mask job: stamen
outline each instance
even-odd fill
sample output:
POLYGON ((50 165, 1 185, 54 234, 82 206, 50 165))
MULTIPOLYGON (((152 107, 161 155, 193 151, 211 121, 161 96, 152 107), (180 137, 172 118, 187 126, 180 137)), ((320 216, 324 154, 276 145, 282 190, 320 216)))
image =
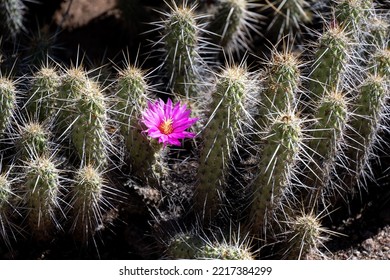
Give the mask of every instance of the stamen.
POLYGON ((166 120, 165 120, 160 124, 158 128, 159 128, 160 132, 166 135, 171 134, 173 130, 173 128, 172 123, 173 123, 172 119, 168 119, 166 120))

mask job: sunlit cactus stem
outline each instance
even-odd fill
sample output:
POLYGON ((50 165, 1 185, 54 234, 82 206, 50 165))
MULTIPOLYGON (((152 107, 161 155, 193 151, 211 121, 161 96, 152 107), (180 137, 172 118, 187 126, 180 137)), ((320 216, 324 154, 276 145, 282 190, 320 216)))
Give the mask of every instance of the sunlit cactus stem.
POLYGON ((351 171, 346 174, 343 181, 350 191, 353 191, 354 186, 360 186, 360 180, 364 180, 370 160, 374 152, 375 145, 380 145, 380 139, 379 132, 384 123, 387 109, 386 101, 389 95, 388 86, 384 77, 370 74, 359 88, 359 95, 354 103, 355 113, 350 125, 351 127, 349 148, 347 154, 350 163, 349 168, 351 171))
POLYGON ((12 116, 16 108, 17 92, 15 84, 9 79, 4 77, 0 77, 0 113, 1 111, 0 118, 0 136, 10 124, 12 119, 12 116))
POLYGON ((45 154, 47 155, 49 152, 49 137, 50 133, 45 126, 37 122, 30 122, 25 124, 20 125, 19 130, 19 137, 17 143, 17 147, 19 148, 20 158, 23 160, 27 160, 33 155, 43 156, 45 154))
POLYGON ((164 65, 168 75, 169 81, 169 85, 173 93, 183 97, 190 98, 198 95, 197 88, 202 79, 200 72, 201 65, 200 50, 200 29, 195 12, 195 4, 189 7, 185 1, 181 7, 172 2, 169 13, 165 14, 166 18, 159 24, 162 29, 162 37, 161 42, 163 43, 164 55, 164 65))
POLYGON ((58 108, 58 89, 60 85, 60 77, 55 69, 51 67, 42 67, 33 75, 31 83, 30 95, 26 105, 27 110, 30 115, 36 117, 41 122, 55 115, 56 111, 58 108))
POLYGON ((345 141, 344 137, 349 114, 348 105, 344 94, 338 91, 329 93, 323 97, 315 111, 314 117, 316 122, 313 127, 309 132, 308 149, 307 153, 309 153, 308 171, 305 182, 311 191, 310 195, 305 199, 310 208, 316 209, 317 203, 323 200, 323 196, 326 188, 330 182, 332 174, 336 166, 336 160, 340 159, 341 145, 345 141))
POLYGON ((35 239, 47 239, 59 225, 57 220, 58 216, 56 213, 60 210, 59 198, 61 186, 60 181, 60 174, 53 160, 46 156, 41 157, 37 156, 33 158, 25 163, 25 176, 23 184, 24 200, 28 211, 27 216, 28 223, 35 239))
POLYGON ((71 214, 72 222, 71 230, 75 239, 83 243, 88 244, 88 242, 94 235, 99 225, 102 225, 103 213, 102 207, 105 202, 104 193, 104 186, 105 182, 102 174, 98 169, 91 165, 86 165, 77 171, 70 193, 71 214))
POLYGON ((1 33, 5 34, 11 38, 16 40, 16 38, 24 28, 24 18, 26 7, 22 0, 0 0, 0 29, 1 33))
POLYGON ((296 57, 292 54, 287 52, 281 53, 274 53, 265 73, 265 80, 263 85, 264 89, 261 95, 260 107, 256 121, 262 129, 268 128, 269 122, 270 119, 279 112, 289 110, 295 108, 297 101, 296 96, 300 82, 300 76, 299 63, 296 57))
POLYGON ((147 104, 149 99, 149 88, 145 73, 139 68, 133 66, 129 66, 120 71, 117 81, 117 92, 116 96, 117 100, 116 109, 121 133, 124 137, 125 144, 128 152, 132 173, 152 186, 158 186, 166 174, 166 164, 164 160, 167 150, 163 150, 161 145, 151 142, 146 136, 141 125, 142 113, 147 108, 147 104))
POLYGON ((305 259, 311 254, 312 257, 317 255, 315 254, 319 252, 319 249, 327 238, 327 236, 325 236, 329 231, 321 227, 321 220, 312 213, 299 213, 289 218, 287 222, 288 228, 286 234, 286 249, 284 254, 284 258, 294 260, 305 259))
POLYGON ((205 239, 191 233, 179 233, 169 240, 166 252, 167 257, 171 259, 199 259, 204 260, 210 259, 233 260, 253 260, 254 256, 248 247, 246 243, 236 244, 233 242, 227 242, 224 240, 221 242, 217 240, 213 241, 205 239))
POLYGON ((350 55, 350 47, 348 44, 349 39, 347 35, 343 30, 343 29, 337 26, 333 26, 324 31, 324 33, 320 36, 318 44, 315 51, 314 60, 310 77, 310 82, 308 88, 311 92, 310 97, 310 101, 314 104, 320 100, 326 92, 337 90, 343 75, 348 66, 350 55))
POLYGON ((10 174, 10 168, 8 171, 0 174, 0 243, 2 243, 9 247, 11 246, 10 241, 10 235, 13 236, 13 227, 14 225, 12 220, 13 218, 13 213, 15 209, 15 201, 16 196, 13 191, 12 180, 10 174))
POLYGON ((198 174, 198 181, 195 194, 195 208, 197 212, 207 220, 214 217, 217 213, 223 198, 224 186, 229 174, 229 168, 233 155, 242 135, 242 129, 249 120, 245 108, 247 100, 250 99, 250 95, 255 86, 248 71, 244 67, 236 66, 232 66, 225 69, 217 78, 215 91, 212 96, 213 101, 210 107, 210 116, 202 135, 204 145, 200 154, 198 174))
POLYGON ((86 164, 90 164, 96 167, 104 168, 108 162, 108 148, 110 143, 106 128, 108 120, 107 111, 107 106, 105 98, 99 87, 99 85, 91 81, 81 93, 81 95, 73 100, 73 104, 74 112, 71 114, 74 121, 71 127, 71 136, 72 142, 79 156, 80 160, 86 164))
POLYGON ((294 169, 298 161, 297 157, 301 149, 302 141, 301 120, 291 112, 281 113, 273 119, 266 137, 265 135, 263 146, 261 150, 261 157, 256 174, 256 178, 252 184, 251 194, 250 211, 248 219, 253 234, 261 236, 264 234, 264 227, 269 223, 268 219, 271 215, 278 207, 278 202, 280 202, 283 195, 290 187, 294 169))

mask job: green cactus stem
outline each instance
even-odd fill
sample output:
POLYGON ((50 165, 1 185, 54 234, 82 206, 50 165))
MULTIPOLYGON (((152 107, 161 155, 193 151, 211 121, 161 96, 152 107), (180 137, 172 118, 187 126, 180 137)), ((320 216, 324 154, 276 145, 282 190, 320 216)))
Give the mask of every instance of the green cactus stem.
POLYGON ((36 239, 46 239, 50 237, 56 227, 59 227, 58 221, 56 217, 56 212, 60 209, 59 200, 61 187, 60 180, 60 173, 52 159, 46 156, 37 156, 29 161, 25 162, 25 176, 23 184, 24 199, 28 212, 27 220, 33 234, 36 239))
POLYGON ((81 93, 81 95, 73 100, 73 106, 74 110, 72 118, 74 119, 71 129, 71 140, 81 161, 88 165, 91 164, 97 167, 104 168, 108 162, 108 147, 110 143, 109 137, 106 128, 108 119, 107 112, 107 106, 105 98, 98 85, 90 81, 81 93))
POLYGON ((75 239, 80 241, 83 243, 88 243, 89 239, 94 235, 99 225, 101 225, 103 218, 102 207, 105 202, 104 193, 104 186, 105 182, 102 174, 98 169, 91 165, 86 165, 78 170, 74 179, 74 182, 71 188, 70 196, 71 214, 73 220, 71 230, 75 239))
POLYGON ((27 110, 30 116, 36 116, 39 121, 43 121, 55 115, 56 110, 58 107, 57 101, 58 97, 58 89, 60 85, 60 78, 55 68, 49 67, 42 67, 33 75, 31 84, 30 95, 26 105, 27 110))
POLYGON ((15 40, 17 36, 24 28, 23 22, 24 20, 24 16, 26 8, 22 0, 0 0, 0 19, 1 23, 0 26, 0 30, 3 34, 7 34, 11 39, 15 40))
POLYGON ((342 146, 345 140, 345 134, 349 113, 345 95, 339 92, 331 92, 323 97, 314 113, 315 123, 313 129, 310 130, 308 147, 309 159, 308 167, 309 171, 306 178, 305 184, 312 190, 310 196, 306 198, 306 202, 312 207, 316 207, 318 202, 322 201, 324 193, 330 182, 332 174, 335 170, 336 165, 336 161, 340 155, 342 146))
POLYGON ((275 52, 268 64, 268 67, 265 74, 264 89, 261 95, 261 100, 259 112, 256 121, 262 129, 267 129, 269 124, 268 120, 272 119, 273 115, 277 114, 280 112, 295 108, 297 102, 296 99, 296 95, 300 82, 299 60, 292 54, 288 52, 283 53, 275 52))
POLYGON ((198 182, 195 193, 195 209, 199 213, 207 220, 211 218, 217 213, 223 194, 223 188, 229 173, 229 168, 233 155, 242 135, 242 129, 249 120, 245 110, 246 102, 250 97, 254 85, 251 81, 249 72, 245 68, 237 66, 233 66, 225 69, 219 76, 216 82, 216 87, 212 96, 213 100, 211 106, 211 114, 207 123, 203 131, 203 141, 204 145, 200 154, 198 174, 198 182))
POLYGON ((344 30, 336 25, 337 26, 330 27, 320 36, 315 53, 315 58, 312 68, 313 69, 310 76, 310 82, 307 88, 311 91, 310 98, 310 102, 316 104, 323 96, 327 92, 331 92, 337 90, 343 75, 348 66, 350 54, 350 48, 348 44, 349 39, 344 30))
POLYGON ((118 113, 118 119, 121 133, 124 137, 125 143, 128 153, 133 175, 146 182, 151 186, 159 186, 167 173, 167 166, 165 160, 168 150, 168 146, 164 149, 161 145, 152 141, 146 137, 140 124, 140 120, 143 112, 146 108, 149 98, 149 88, 145 74, 141 69, 133 66, 128 66, 125 70, 119 71, 119 75, 117 81, 117 101, 116 110, 118 113))
POLYGON ((240 244, 236 244, 224 241, 221 242, 217 241, 211 242, 213 241, 206 240, 190 233, 179 233, 171 238, 166 249, 166 254, 169 259, 204 259, 239 260, 254 260, 254 256, 248 247, 245 243, 240 244))
POLYGON ((0 118, 0 135, 4 132, 11 122, 11 118, 16 108, 17 93, 16 88, 14 82, 9 79, 4 77, 0 77, 0 113, 1 111, 0 118))
POLYGON ((162 30, 162 36, 161 40, 165 54, 164 63, 165 69, 169 78, 169 86, 172 92, 184 97, 189 98, 196 96, 198 94, 197 89, 201 80, 200 72, 202 61, 200 57, 200 40, 199 35, 201 26, 197 23, 198 18, 195 14, 195 5, 188 7, 185 0, 182 6, 178 6, 173 2, 169 12, 165 15, 165 19, 157 24, 162 30))
POLYGON ((290 112, 279 114, 272 122, 269 131, 263 140, 264 142, 261 151, 261 156, 256 179, 252 184, 250 211, 248 220, 253 234, 262 236, 264 227, 270 222, 267 221, 271 214, 278 208, 278 204, 291 183, 293 172, 298 160, 297 157, 301 149, 302 141, 302 135, 301 120, 290 112))
POLYGON ((259 14, 249 10, 257 6, 254 1, 242 0, 218 0, 216 4, 216 8, 212 19, 207 27, 212 33, 210 34, 214 43, 220 45, 226 53, 230 53, 248 49, 251 42, 251 36, 250 32, 253 31, 259 33, 258 28, 260 19, 261 19, 259 14))

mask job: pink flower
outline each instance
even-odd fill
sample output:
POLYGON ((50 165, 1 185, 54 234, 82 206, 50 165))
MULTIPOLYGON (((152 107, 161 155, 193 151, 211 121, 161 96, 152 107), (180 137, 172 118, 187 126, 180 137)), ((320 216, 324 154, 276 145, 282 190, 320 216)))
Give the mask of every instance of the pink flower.
POLYGON ((149 102, 148 107, 143 113, 142 122, 146 125, 147 129, 145 131, 150 137, 159 139, 159 143, 163 143, 165 147, 168 144, 179 146, 181 145, 178 139, 193 138, 196 133, 185 131, 199 119, 197 118, 189 118, 191 111, 187 109, 185 104, 181 106, 179 101, 174 107, 170 98, 165 104, 161 99, 153 104, 149 102))

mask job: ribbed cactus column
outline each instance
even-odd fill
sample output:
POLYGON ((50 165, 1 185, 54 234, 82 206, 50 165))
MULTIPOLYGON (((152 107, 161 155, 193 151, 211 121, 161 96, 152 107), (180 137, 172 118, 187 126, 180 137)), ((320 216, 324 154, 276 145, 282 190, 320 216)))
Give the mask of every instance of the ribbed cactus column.
POLYGON ((17 141, 17 146, 22 160, 26 160, 30 158, 34 155, 37 156, 41 156, 45 154, 47 155, 49 150, 49 131, 41 124, 37 122, 31 122, 24 124, 19 125, 19 137, 17 141))
POLYGON ((358 34, 357 30, 358 31, 365 14, 365 10, 367 9, 367 3, 362 2, 370 2, 372 1, 352 0, 340 0, 335 6, 335 16, 338 22, 342 24, 342 27, 356 35, 358 34))
POLYGON ((274 118, 267 134, 264 139, 259 166, 258 165, 257 177, 252 184, 252 189, 250 209, 248 220, 253 234, 261 236, 264 231, 263 227, 267 225, 267 220, 272 212, 278 208, 278 203, 287 188, 290 186, 294 168, 298 160, 297 156, 301 149, 302 141, 301 120, 291 112, 281 113, 274 118))
POLYGON ((22 0, 0 0, 0 22, 1 20, 0 29, 1 33, 6 34, 11 38, 15 39, 18 34, 22 31, 24 27, 23 22, 26 8, 22 0))
POLYGON ((263 7, 266 11, 270 10, 271 21, 267 28, 270 32, 271 37, 272 36, 276 35, 275 39, 279 40, 286 35, 293 36, 295 35, 300 36, 300 30, 304 24, 310 23, 313 19, 315 8, 321 1, 303 0, 277 0, 273 1, 264 1, 263 7))
POLYGON ((59 209, 59 196, 61 187, 60 180, 60 174, 53 159, 46 156, 40 157, 38 156, 33 158, 25 163, 25 176, 23 184, 24 200, 28 211, 27 216, 28 223, 36 239, 45 239, 50 236, 55 227, 59 227, 56 215, 56 213, 59 209))
POLYGON ((242 132, 241 128, 248 120, 246 115, 245 104, 250 95, 253 85, 253 80, 250 80, 249 74, 245 68, 237 66, 232 66, 224 70, 217 79, 215 91, 213 94, 213 101, 210 107, 210 117, 204 129, 202 138, 204 145, 200 154, 198 174, 198 182, 195 194, 195 207, 198 213, 203 213, 206 220, 210 219, 218 212, 223 194, 223 187, 229 172, 229 167, 235 148, 237 145, 242 132))
POLYGON ((168 243, 166 254, 168 258, 173 259, 211 259, 234 260, 254 260, 254 255, 250 251, 246 243, 241 244, 231 243, 224 241, 220 242, 216 240, 213 242, 200 237, 191 233, 179 233, 171 238, 168 243))
POLYGON ((0 136, 10 124, 11 120, 11 117, 14 112, 16 108, 16 93, 17 93, 15 85, 10 79, 4 77, 0 77, 0 132, 0 136))
POLYGON ((27 110, 30 116, 36 116, 39 121, 43 121, 53 116, 58 108, 58 89, 60 85, 60 77, 57 72, 55 68, 49 67, 42 67, 35 73, 33 75, 31 83, 30 95, 26 105, 27 110))
MULTIPOLYGON (((12 234, 12 215, 14 204, 14 198, 16 197, 11 188, 11 184, 12 180, 9 177, 9 171, 4 173, 0 173, 0 242, 4 242, 7 246, 11 246, 10 245, 9 235, 12 234)), ((1 168, 1 163, 0 166, 1 168)))
POLYGON ((308 254, 314 254, 318 252, 319 248, 326 239, 324 235, 328 231, 321 227, 320 219, 311 213, 298 213, 287 222, 288 228, 286 235, 286 249, 284 254, 284 258, 294 260, 301 259, 305 259, 308 254))
POLYGON ((350 190, 359 182, 359 179, 363 179, 368 165, 373 153, 374 145, 380 143, 379 132, 380 128, 386 116, 387 100, 389 96, 388 86, 384 77, 375 75, 369 75, 359 89, 359 95, 354 103, 355 113, 350 125, 352 129, 350 135, 351 140, 349 144, 349 148, 346 155, 349 157, 350 167, 349 165, 350 172, 345 175, 343 181, 350 190))
POLYGON ((296 95, 300 81, 299 63, 297 57, 288 52, 281 53, 275 52, 268 64, 268 66, 264 75, 265 79, 263 86, 265 88, 261 94, 261 99, 258 117, 256 121, 262 129, 267 129, 269 124, 269 120, 279 113, 288 110, 295 108, 297 102, 296 99, 296 95))
POLYGON ((323 194, 330 181, 332 172, 335 170, 335 163, 341 153, 341 145, 345 140, 344 136, 349 115, 346 98, 341 92, 333 91, 323 97, 315 111, 314 115, 315 123, 312 129, 308 132, 309 136, 307 153, 310 155, 307 166, 309 170, 306 176, 305 183, 311 191, 309 196, 306 199, 306 203, 315 209, 316 205, 323 194))
POLYGON ((147 106, 147 103, 150 98, 148 93, 149 89, 145 75, 141 69, 129 65, 127 68, 119 72, 117 83, 117 101, 116 109, 118 113, 118 119, 120 123, 120 130, 125 139, 126 147, 129 153, 129 159, 132 169, 132 173, 153 186, 157 186, 165 175, 166 167, 163 159, 167 151, 162 149, 162 145, 154 144, 149 140, 143 132, 143 129, 140 124, 143 112, 147 106))
POLYGON ((60 85, 58 91, 58 112, 57 121, 58 125, 57 130, 61 133, 69 128, 69 125, 75 120, 71 118, 74 108, 74 104, 75 100, 79 98, 90 82, 86 72, 80 67, 73 67, 67 70, 61 78, 60 85))
POLYGON ((240 50, 247 50, 251 39, 250 31, 258 31, 259 22, 260 18, 259 14, 250 11, 249 9, 257 5, 252 0, 218 0, 216 4, 216 9, 211 20, 207 28, 212 32, 211 35, 214 43, 219 45, 228 53, 240 50))
POLYGON ((93 237, 97 228, 102 222, 103 216, 102 207, 105 202, 104 195, 104 178, 100 171, 95 167, 91 165, 86 165, 77 171, 70 193, 71 199, 70 203, 71 209, 71 215, 73 220, 71 229, 74 234, 74 238, 84 243, 88 243, 89 238, 93 237))
POLYGON ((108 163, 108 148, 110 144, 109 138, 106 129, 108 119, 107 112, 107 106, 105 98, 99 87, 99 85, 91 81, 87 85, 81 93, 81 95, 73 100, 73 104, 74 112, 72 113, 73 123, 71 127, 71 136, 72 142, 81 161, 86 164, 90 164, 96 167, 102 168, 108 163))
POLYGON ((320 37, 315 52, 315 56, 309 83, 308 88, 310 91, 310 102, 315 105, 323 96, 327 92, 333 91, 339 89, 340 81, 345 70, 347 69, 350 56, 350 47, 348 44, 349 39, 347 35, 342 29, 336 25, 328 28, 324 32, 320 37))
POLYGON ((178 6, 173 2, 169 12, 165 14, 166 18, 161 22, 157 24, 162 28, 162 35, 161 42, 163 43, 165 68, 169 77, 169 84, 173 92, 188 98, 198 95, 197 88, 201 80, 200 69, 201 58, 199 53, 200 49, 199 45, 200 41, 199 35, 200 28, 197 22, 198 18, 195 14, 195 6, 188 7, 185 0, 182 6, 178 6))

